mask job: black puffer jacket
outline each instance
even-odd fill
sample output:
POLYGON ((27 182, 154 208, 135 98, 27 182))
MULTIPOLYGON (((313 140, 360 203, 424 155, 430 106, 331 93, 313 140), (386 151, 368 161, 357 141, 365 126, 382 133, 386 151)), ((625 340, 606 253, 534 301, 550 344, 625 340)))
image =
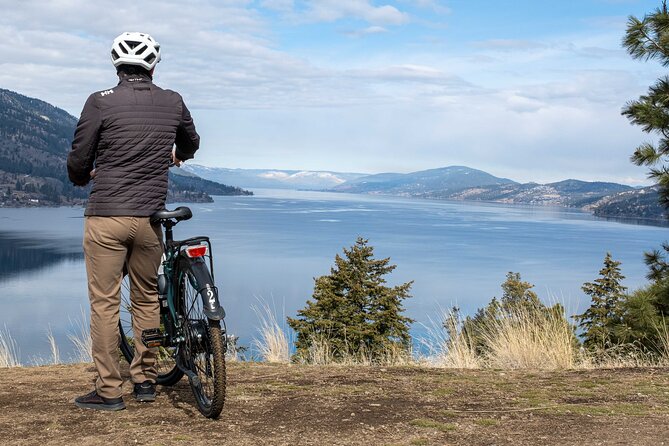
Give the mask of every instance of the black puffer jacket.
POLYGON ((199 146, 199 137, 196 131, 189 111, 178 93, 155 86, 148 75, 122 75, 117 87, 91 94, 84 107, 76 129, 67 164, 70 180, 76 185, 86 185, 91 180, 90 171, 95 167, 95 176, 85 215, 90 216, 147 216, 164 207, 167 192, 168 172, 172 148, 175 143, 177 157, 181 160, 191 159, 199 146))

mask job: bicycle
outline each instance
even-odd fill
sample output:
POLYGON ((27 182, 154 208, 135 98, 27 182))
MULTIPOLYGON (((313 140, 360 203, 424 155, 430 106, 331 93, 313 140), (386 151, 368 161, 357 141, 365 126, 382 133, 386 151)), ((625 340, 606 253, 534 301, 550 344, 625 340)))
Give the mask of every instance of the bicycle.
MULTIPOLYGON (((223 409, 226 389, 225 364, 225 313, 219 302, 217 289, 214 284, 212 250, 209 238, 202 236, 181 240, 174 240, 172 228, 180 221, 192 218, 192 211, 186 207, 179 207, 172 211, 161 210, 151 216, 151 224, 161 224, 165 229, 164 252, 158 275, 158 287, 161 327, 141 332, 141 340, 148 348, 158 347, 156 363, 158 373, 156 383, 165 386, 175 385, 186 374, 199 410, 206 418, 217 418, 223 409)), ((129 364, 133 360, 136 340, 132 327, 132 313, 129 295, 129 285, 126 277, 124 287, 126 292, 122 292, 121 315, 119 322, 120 348, 122 355, 129 364)))

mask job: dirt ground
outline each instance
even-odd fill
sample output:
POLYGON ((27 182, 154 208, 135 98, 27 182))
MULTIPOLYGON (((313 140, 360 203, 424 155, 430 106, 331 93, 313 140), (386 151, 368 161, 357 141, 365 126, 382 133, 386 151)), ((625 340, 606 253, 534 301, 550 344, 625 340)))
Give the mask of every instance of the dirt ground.
POLYGON ((126 411, 105 412, 77 409, 72 402, 74 398, 91 390, 95 374, 90 364, 8 369, 0 369, 0 443, 6 445, 411 445, 669 445, 669 369, 626 369, 554 372, 449 370, 412 367, 327 367, 234 363, 229 365, 227 403, 219 420, 209 420, 202 417, 196 408, 186 379, 173 387, 160 387, 156 403, 136 403, 130 394, 131 386, 126 382, 126 411))

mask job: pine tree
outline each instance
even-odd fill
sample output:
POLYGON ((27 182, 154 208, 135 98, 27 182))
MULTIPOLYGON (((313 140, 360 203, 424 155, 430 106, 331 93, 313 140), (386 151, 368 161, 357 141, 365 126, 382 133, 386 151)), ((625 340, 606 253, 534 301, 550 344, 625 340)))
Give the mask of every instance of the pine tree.
MULTIPOLYGON (((633 124, 641 126, 644 132, 657 136, 656 144, 647 142, 640 145, 632 156, 632 161, 638 165, 649 166, 649 177, 656 181, 659 186, 660 203, 669 209, 669 165, 667 161, 669 154, 669 76, 664 76, 656 81, 649 89, 648 94, 628 103, 623 109, 623 113, 633 124)), ((669 243, 664 242, 661 249, 645 253, 645 260, 649 268, 648 278, 653 282, 647 287, 636 291, 626 298, 623 303, 623 327, 619 337, 622 341, 640 344, 651 350, 657 349, 658 328, 669 314, 669 263, 666 258, 669 253, 669 243)), ((633 58, 647 61, 653 59, 665 67, 669 66, 669 13, 666 0, 656 10, 640 19, 633 17, 629 18, 623 45, 633 58)))
POLYGON ((501 299, 501 306, 503 310, 508 311, 525 307, 531 310, 538 308, 541 304, 537 295, 532 289, 535 285, 522 281, 519 273, 508 272, 506 278, 505 282, 501 285, 503 292, 501 299))
POLYGON ((582 286, 582 290, 591 297, 591 306, 582 314, 574 316, 583 330, 582 337, 586 348, 604 348, 619 343, 620 340, 615 331, 620 328, 623 322, 623 311, 621 305, 625 297, 626 287, 622 286, 621 282, 624 278, 620 269, 621 262, 613 260, 610 253, 607 253, 604 260, 604 266, 599 272, 600 277, 591 282, 587 282, 582 286))
MULTIPOLYGON (((638 146, 631 158, 635 164, 649 166, 649 177, 659 184, 660 201, 664 207, 669 207, 669 166, 664 162, 669 154, 669 78, 665 76, 657 80, 655 84, 650 87, 647 95, 640 96, 638 100, 630 101, 623 109, 622 114, 628 118, 633 124, 641 126, 644 132, 657 135, 659 139, 656 144, 646 142, 638 146)), ((669 12, 665 1, 653 12, 646 15, 641 20, 635 17, 629 17, 623 45, 631 56, 636 59, 649 60, 658 60, 664 67, 669 66, 669 12)))
POLYGON ((406 349, 410 346, 409 326, 414 321, 403 315, 403 300, 410 297, 410 289, 413 282, 409 282, 393 287, 386 286, 385 276, 395 269, 397 265, 390 265, 390 258, 380 259, 373 259, 373 247, 368 245, 368 240, 359 237, 354 245, 349 249, 343 248, 344 256, 336 255, 335 264, 331 269, 330 274, 316 278, 312 300, 308 300, 305 308, 298 311, 298 318, 288 318, 288 323, 295 331, 297 335, 296 345, 298 357, 307 358, 309 349, 315 340, 326 339, 329 343, 335 358, 351 355, 363 354, 373 359, 381 356, 388 347, 397 346, 406 349))

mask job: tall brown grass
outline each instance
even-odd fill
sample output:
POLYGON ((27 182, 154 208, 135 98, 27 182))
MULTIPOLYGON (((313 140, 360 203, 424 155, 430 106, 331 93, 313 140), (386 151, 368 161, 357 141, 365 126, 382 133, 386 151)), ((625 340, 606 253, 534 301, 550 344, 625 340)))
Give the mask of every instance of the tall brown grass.
POLYGON ((80 319, 74 320, 70 319, 70 322, 75 331, 72 333, 68 334, 68 338, 74 346, 75 350, 75 357, 72 359, 76 362, 83 363, 92 362, 92 340, 90 334, 90 329, 89 318, 82 306, 80 310, 80 319))
POLYGON ((659 365, 665 366, 669 365, 669 325, 664 317, 662 321, 656 329, 657 329, 659 341, 658 349, 661 353, 659 360, 659 365))
POLYGON ((4 330, 0 330, 0 368, 17 367, 21 366, 19 359, 19 350, 15 340, 12 337, 6 326, 5 325, 4 330))
POLYGON ((361 346, 354 348, 354 346, 346 347, 344 351, 338 350, 334 347, 337 343, 324 333, 315 333, 310 336, 309 348, 306 353, 299 356, 295 359, 304 364, 317 365, 369 366, 374 365, 396 366, 417 364, 411 351, 398 343, 390 344, 386 345, 381 351, 372 352, 361 346))
POLYGON ((278 363, 286 363, 290 362, 290 348, 289 337, 284 329, 279 324, 274 313, 267 303, 262 302, 259 307, 255 305, 251 307, 258 317, 259 321, 258 333, 260 337, 253 340, 253 345, 258 351, 262 359, 267 362, 278 363))
POLYGON ((453 310, 441 310, 440 318, 436 321, 430 320, 430 324, 425 326, 427 333, 427 337, 419 339, 420 345, 427 351, 427 355, 418 361, 436 367, 466 369, 477 369, 483 365, 483 358, 477 355, 474 343, 470 335, 463 330, 463 322, 458 312, 453 310))
POLYGON ((541 311, 525 306, 502 312, 500 316, 486 324, 482 332, 482 336, 488 349, 485 360, 487 366, 495 368, 510 369, 566 369, 573 368, 576 363, 576 353, 573 330, 566 320, 563 313, 552 311, 541 311))
POLYGON ((48 363, 55 364, 60 364, 61 360, 60 359, 60 355, 59 348, 53 335, 53 333, 50 325, 49 325, 46 333, 48 342, 50 347, 51 357, 48 363))

